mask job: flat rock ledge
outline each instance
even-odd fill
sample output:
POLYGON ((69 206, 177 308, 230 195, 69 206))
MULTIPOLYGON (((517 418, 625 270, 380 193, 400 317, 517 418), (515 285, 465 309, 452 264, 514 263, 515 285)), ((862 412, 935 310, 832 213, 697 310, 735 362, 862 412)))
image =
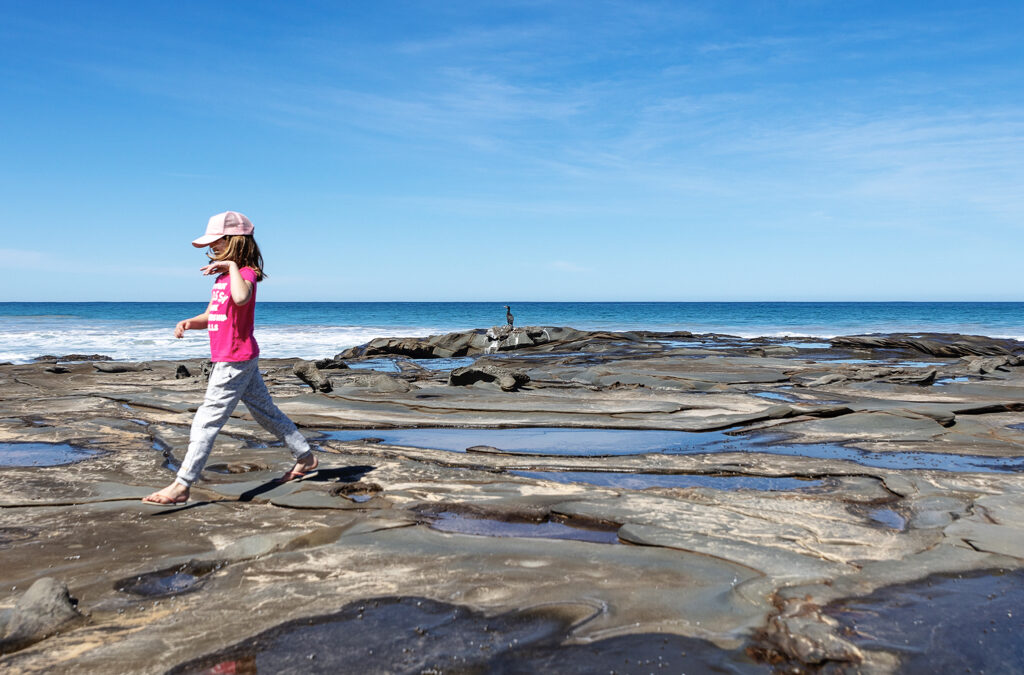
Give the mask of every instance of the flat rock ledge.
MULTIPOLYGON (((900 649, 902 634, 871 642, 839 620, 836 607, 932 579, 1020 574, 1024 563, 1024 375, 1019 342, 958 335, 856 336, 831 341, 670 333, 587 332, 557 327, 497 328, 421 338, 385 338, 312 363, 280 358, 260 361, 270 393, 318 449, 320 472, 301 481, 276 482, 292 459, 242 405, 234 412, 188 505, 166 508, 143 505, 139 498, 169 482, 187 447, 190 423, 205 391, 202 361, 137 364, 60 357, 0 367, 0 670, 14 673, 164 673, 276 671, 343 672, 355 662, 366 672, 534 671, 899 673, 909 655, 900 649), (459 432, 454 446, 435 436, 395 435, 422 427, 459 432)), ((1018 632, 1000 629, 962 636, 989 655, 1018 632)), ((956 606, 981 613, 988 597, 965 596, 956 606)), ((938 657, 956 641, 936 638, 926 650, 938 657)))

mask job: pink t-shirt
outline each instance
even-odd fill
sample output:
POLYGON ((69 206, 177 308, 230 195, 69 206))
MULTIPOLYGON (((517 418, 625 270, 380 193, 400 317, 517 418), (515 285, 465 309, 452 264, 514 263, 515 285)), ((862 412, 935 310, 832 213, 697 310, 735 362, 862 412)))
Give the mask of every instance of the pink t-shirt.
POLYGON ((242 278, 252 283, 252 293, 248 303, 238 307, 231 298, 229 274, 225 273, 218 276, 214 283, 209 308, 208 330, 211 350, 211 362, 240 362, 259 357, 259 347, 253 335, 256 294, 256 275, 254 270, 248 267, 242 267, 239 271, 242 278))

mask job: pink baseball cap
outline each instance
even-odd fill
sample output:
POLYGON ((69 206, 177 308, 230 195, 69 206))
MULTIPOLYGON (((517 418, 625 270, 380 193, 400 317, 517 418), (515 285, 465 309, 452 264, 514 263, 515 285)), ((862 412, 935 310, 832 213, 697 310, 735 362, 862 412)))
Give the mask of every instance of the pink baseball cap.
POLYGON ((243 214, 233 211, 227 211, 210 217, 207 225, 205 234, 193 241, 192 245, 198 248, 202 248, 227 235, 252 235, 254 230, 252 222, 243 214))

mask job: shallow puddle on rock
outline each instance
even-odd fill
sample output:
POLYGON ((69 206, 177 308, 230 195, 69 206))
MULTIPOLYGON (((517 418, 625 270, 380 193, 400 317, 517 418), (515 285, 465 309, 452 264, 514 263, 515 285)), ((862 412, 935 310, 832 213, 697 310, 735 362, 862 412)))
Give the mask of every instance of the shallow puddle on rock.
POLYGON ((700 433, 654 430, 535 428, 500 429, 425 428, 413 429, 345 430, 325 431, 324 436, 333 440, 346 441, 358 440, 370 437, 380 439, 384 444, 462 452, 475 446, 490 446, 505 452, 553 455, 625 455, 658 452, 700 451, 710 443, 720 443, 735 440, 719 432, 700 433))
POLYGON ((803 400, 796 396, 791 394, 767 391, 760 392, 752 392, 752 395, 760 398, 785 402, 803 402, 803 400))
POLYGON ((157 438, 151 445, 152 449, 160 453, 164 458, 160 468, 169 470, 173 473, 177 473, 180 468, 180 462, 174 456, 171 448, 157 438))
POLYGON ((507 612, 492 617, 465 607, 419 598, 389 598, 352 602, 336 613, 287 622, 225 649, 178 666, 168 672, 178 675, 232 673, 565 673, 571 675, 602 672, 629 673, 770 673, 770 667, 752 662, 742 651, 725 651, 703 640, 667 634, 636 634, 576 645, 561 645, 580 612, 553 606, 507 612))
POLYGON ((21 467, 54 466, 65 465, 91 458, 101 454, 100 451, 81 448, 66 444, 60 444, 29 442, 24 443, 20 442, 11 443, 3 442, 0 446, 0 467, 21 467))
MULTIPOLYGON (((476 357, 452 357, 446 358, 409 359, 408 362, 429 370, 450 370, 471 365, 475 362, 476 357)), ((401 372, 401 368, 396 359, 386 358, 379 358, 348 362, 349 368, 355 370, 370 369, 382 372, 401 372)))
POLYGON ((191 560, 181 565, 115 581, 115 590, 145 597, 154 598, 173 596, 196 591, 203 585, 206 576, 222 567, 223 563, 216 561, 201 561, 191 560))
POLYGON ((894 510, 885 508, 879 508, 868 511, 868 516, 874 521, 894 530, 903 531, 906 527, 906 519, 894 510))
POLYGON ((369 360, 347 362, 349 369, 356 370, 370 369, 382 372, 393 372, 397 373, 401 370, 393 359, 367 359, 369 360))
POLYGON ((722 490, 738 490, 742 489, 768 491, 790 491, 808 488, 821 488, 824 481, 795 478, 789 478, 746 476, 720 476, 689 474, 655 474, 581 471, 576 472, 540 471, 510 471, 514 475, 563 483, 583 483, 622 489, 641 490, 649 488, 678 488, 701 487, 722 490))
POLYGON ((827 349, 831 348, 831 344, 826 342, 782 342, 777 344, 780 346, 786 346, 801 349, 827 349))
POLYGON ((790 443, 783 441, 769 442, 775 439, 762 438, 749 444, 743 451, 826 459, 846 460, 870 467, 898 470, 930 470, 964 472, 1024 472, 1024 457, 994 457, 941 453, 899 451, 873 452, 836 444, 822 443, 818 444, 790 443))
POLYGON ((896 361, 883 359, 874 359, 840 358, 836 359, 826 358, 820 358, 819 361, 834 364, 865 365, 895 368, 933 368, 947 365, 946 363, 905 360, 896 361))
POLYGON ((673 349, 690 349, 725 350, 747 348, 752 348, 758 346, 753 343, 738 341, 734 342, 722 341, 687 341, 665 340, 659 342, 666 347, 673 349))
POLYGON ((550 428, 528 428, 502 429, 423 428, 413 429, 333 430, 321 432, 330 440, 351 441, 378 437, 383 444, 458 452, 471 448, 477 451, 554 456, 621 456, 654 453, 677 454, 708 454, 728 452, 749 452, 851 461, 862 465, 887 469, 919 469, 974 472, 1024 472, 1024 457, 992 457, 939 453, 892 451, 888 452, 871 452, 834 443, 789 443, 780 435, 730 435, 723 432, 692 432, 657 430, 550 428))
POLYGON ((934 385, 937 386, 943 386, 948 384, 961 383, 969 382, 971 378, 963 376, 962 377, 958 377, 942 378, 935 380, 934 385))
POLYGON ((374 469, 374 467, 364 465, 348 467, 341 470, 321 469, 315 478, 341 481, 329 489, 329 493, 334 496, 340 496, 357 503, 367 503, 383 491, 381 486, 377 483, 361 480, 365 475, 374 469))
POLYGON ((900 673, 1022 673, 1024 669, 1024 570, 1010 572, 999 571, 957 576, 936 575, 914 583, 883 588, 866 597, 841 600, 827 606, 824 611, 841 623, 841 636, 852 641, 861 649, 893 652, 901 658, 900 673))
POLYGON ((592 356, 594 355, 579 351, 560 352, 556 351, 548 351, 537 353, 524 353, 520 350, 507 351, 488 353, 484 355, 488 359, 523 359, 530 360, 567 358, 592 356))
POLYGON ((451 358, 419 359, 413 362, 429 370, 451 370, 472 365, 476 359, 475 357, 453 357, 451 358))
POLYGON ((663 340, 658 340, 657 342, 667 347, 674 348, 702 348, 708 346, 706 343, 699 341, 664 340, 663 340))
POLYGON ((497 537, 560 539, 576 540, 595 543, 618 544, 619 540, 616 531, 595 530, 573 527, 562 523, 550 521, 540 522, 509 522, 493 519, 468 517, 460 514, 449 512, 443 512, 436 515, 430 523, 431 528, 439 531, 453 533, 497 537))

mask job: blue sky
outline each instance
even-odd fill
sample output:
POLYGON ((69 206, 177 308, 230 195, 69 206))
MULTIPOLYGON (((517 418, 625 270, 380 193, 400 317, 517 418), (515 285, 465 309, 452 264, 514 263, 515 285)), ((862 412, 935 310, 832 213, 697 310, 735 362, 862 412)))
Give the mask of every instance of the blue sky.
POLYGON ((1018 236, 1024 223, 1024 3, 821 1, 600 2, 29 2, 0 0, 0 300, 203 300, 210 282, 196 272, 205 259, 188 244, 216 211, 241 210, 253 219, 270 277, 260 290, 262 300, 1022 300, 1018 236))

